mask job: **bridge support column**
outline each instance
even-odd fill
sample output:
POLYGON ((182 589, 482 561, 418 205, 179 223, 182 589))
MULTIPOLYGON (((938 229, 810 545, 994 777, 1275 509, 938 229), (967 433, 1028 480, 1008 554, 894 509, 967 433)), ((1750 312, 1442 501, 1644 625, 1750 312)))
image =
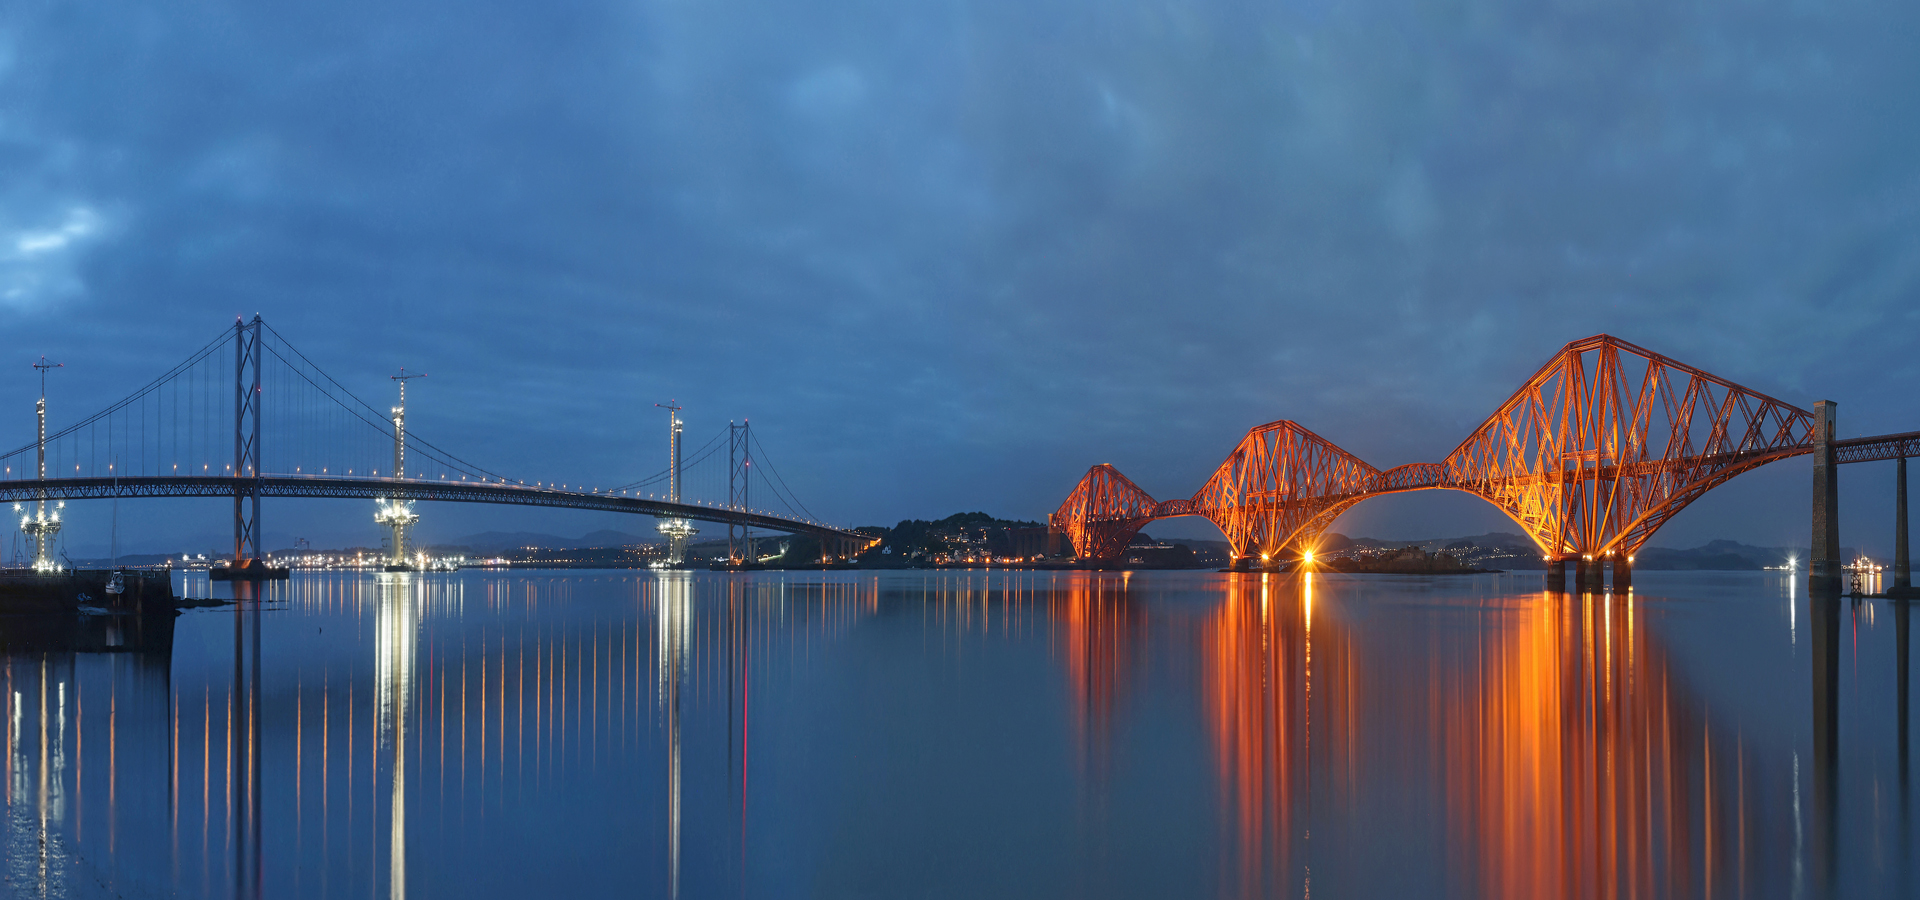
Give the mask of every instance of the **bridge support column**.
POLYGON ((1547 561, 1546 576, 1546 589, 1551 592, 1558 593, 1566 592, 1567 586, 1567 566, 1565 560, 1555 559, 1547 561))
POLYGON ((1632 580, 1632 562, 1629 557, 1617 556, 1612 559, 1612 590, 1617 593, 1624 593, 1630 589, 1632 580))
POLYGON ((1891 596, 1909 597, 1914 595, 1910 569, 1907 494, 1907 462, 1905 456, 1897 459, 1895 543, 1892 584, 1888 592, 1891 596))
POLYGON ((1591 576, 1590 570, 1594 564, 1583 556, 1575 559, 1574 564, 1574 593, 1585 593, 1589 591, 1591 586, 1590 580, 1591 576))
POLYGON ((1835 451, 1833 445, 1837 421, 1836 403, 1823 400, 1814 405, 1814 453, 1809 590, 1812 595, 1822 597, 1838 597, 1842 588, 1842 566, 1838 528, 1839 505, 1835 451))

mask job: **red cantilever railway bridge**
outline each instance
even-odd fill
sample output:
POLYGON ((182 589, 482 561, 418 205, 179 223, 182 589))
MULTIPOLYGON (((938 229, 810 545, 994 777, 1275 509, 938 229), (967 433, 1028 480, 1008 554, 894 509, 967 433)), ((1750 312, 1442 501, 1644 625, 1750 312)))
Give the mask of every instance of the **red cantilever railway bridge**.
MULTIPOLYGON (((1371 496, 1443 488, 1475 494, 1494 504, 1521 526, 1548 560, 1631 559, 1661 525, 1707 491, 1752 468, 1814 450, 1814 414, 1608 335, 1570 342, 1443 460, 1380 470, 1293 421, 1283 420, 1252 428, 1193 497, 1158 502, 1109 464, 1093 466, 1048 521, 1068 535, 1081 558, 1104 561, 1119 556, 1139 529, 1155 519, 1194 515, 1212 520, 1226 535, 1236 559, 1298 557, 1346 510, 1371 496)), ((1920 432, 1834 442, 1836 462, 1865 462, 1920 454, 1920 432)))

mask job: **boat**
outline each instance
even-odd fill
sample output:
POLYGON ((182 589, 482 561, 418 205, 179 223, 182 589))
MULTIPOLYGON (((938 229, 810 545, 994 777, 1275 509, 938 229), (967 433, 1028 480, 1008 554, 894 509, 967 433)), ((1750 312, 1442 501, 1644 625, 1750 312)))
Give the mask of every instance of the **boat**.
POLYGON ((1879 574, 1885 568, 1881 565, 1873 563, 1867 556, 1859 555, 1852 563, 1843 565, 1842 569, 1848 571, 1855 571, 1879 574))

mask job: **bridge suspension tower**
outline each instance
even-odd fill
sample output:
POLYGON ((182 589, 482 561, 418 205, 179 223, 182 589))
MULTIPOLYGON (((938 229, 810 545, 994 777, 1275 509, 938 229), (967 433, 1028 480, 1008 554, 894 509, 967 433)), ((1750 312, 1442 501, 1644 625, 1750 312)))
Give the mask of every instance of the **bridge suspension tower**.
MULTIPOLYGON (((656 404, 657 407, 669 410, 669 502, 679 504, 682 500, 682 437, 683 423, 676 414, 683 408, 670 400, 668 404, 656 404)), ((668 537, 669 547, 667 565, 678 568, 685 563, 687 545, 690 537, 698 532, 688 518, 663 516, 657 526, 658 531, 668 537)))
MULTIPOLYGON (((378 498, 374 522, 391 530, 391 544, 387 567, 388 571, 405 571, 414 568, 410 560, 410 530, 419 520, 419 515, 413 511, 411 499, 378 498)), ((399 374, 391 377, 399 386, 399 402, 391 411, 394 437, 393 460, 393 477, 405 479, 406 424, 405 389, 408 380, 426 377, 425 373, 408 374, 403 367, 399 374)))
MULTIPOLYGON (((729 505, 738 510, 750 510, 750 490, 752 471, 749 422, 744 421, 738 425, 729 423, 729 458, 728 483, 729 505)), ((757 546, 750 525, 743 523, 736 525, 729 521, 728 528, 729 555, 734 564, 758 564, 757 546)))

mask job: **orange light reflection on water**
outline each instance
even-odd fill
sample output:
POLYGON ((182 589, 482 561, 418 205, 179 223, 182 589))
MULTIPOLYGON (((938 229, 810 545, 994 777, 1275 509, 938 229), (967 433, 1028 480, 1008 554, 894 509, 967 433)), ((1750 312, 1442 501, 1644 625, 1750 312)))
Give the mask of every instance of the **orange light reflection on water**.
POLYGON ((1111 762, 1109 750, 1117 707, 1129 683, 1137 643, 1145 631, 1145 614, 1129 600, 1124 582, 1098 576, 1075 574, 1066 585, 1066 590, 1052 593, 1049 616, 1056 626, 1055 637, 1067 678, 1073 731, 1080 766, 1098 778, 1106 773, 1111 762))
MULTIPOLYGON (((1752 799, 1739 740, 1712 732, 1712 720, 1638 622, 1630 597, 1535 594, 1495 599, 1479 611, 1475 640, 1447 641, 1442 630, 1415 645, 1366 628, 1338 608, 1315 619, 1313 576, 1237 576, 1203 627, 1199 691, 1219 786, 1223 896, 1310 896, 1313 858, 1338 851, 1328 841, 1360 838, 1330 834, 1316 841, 1315 821, 1332 824, 1381 786, 1403 783, 1409 766, 1436 771, 1445 833, 1439 838, 1455 891, 1491 898, 1651 897, 1729 892, 1751 882, 1754 859, 1740 813, 1752 799)), ((1383 614, 1444 616, 1411 608, 1383 614)))

